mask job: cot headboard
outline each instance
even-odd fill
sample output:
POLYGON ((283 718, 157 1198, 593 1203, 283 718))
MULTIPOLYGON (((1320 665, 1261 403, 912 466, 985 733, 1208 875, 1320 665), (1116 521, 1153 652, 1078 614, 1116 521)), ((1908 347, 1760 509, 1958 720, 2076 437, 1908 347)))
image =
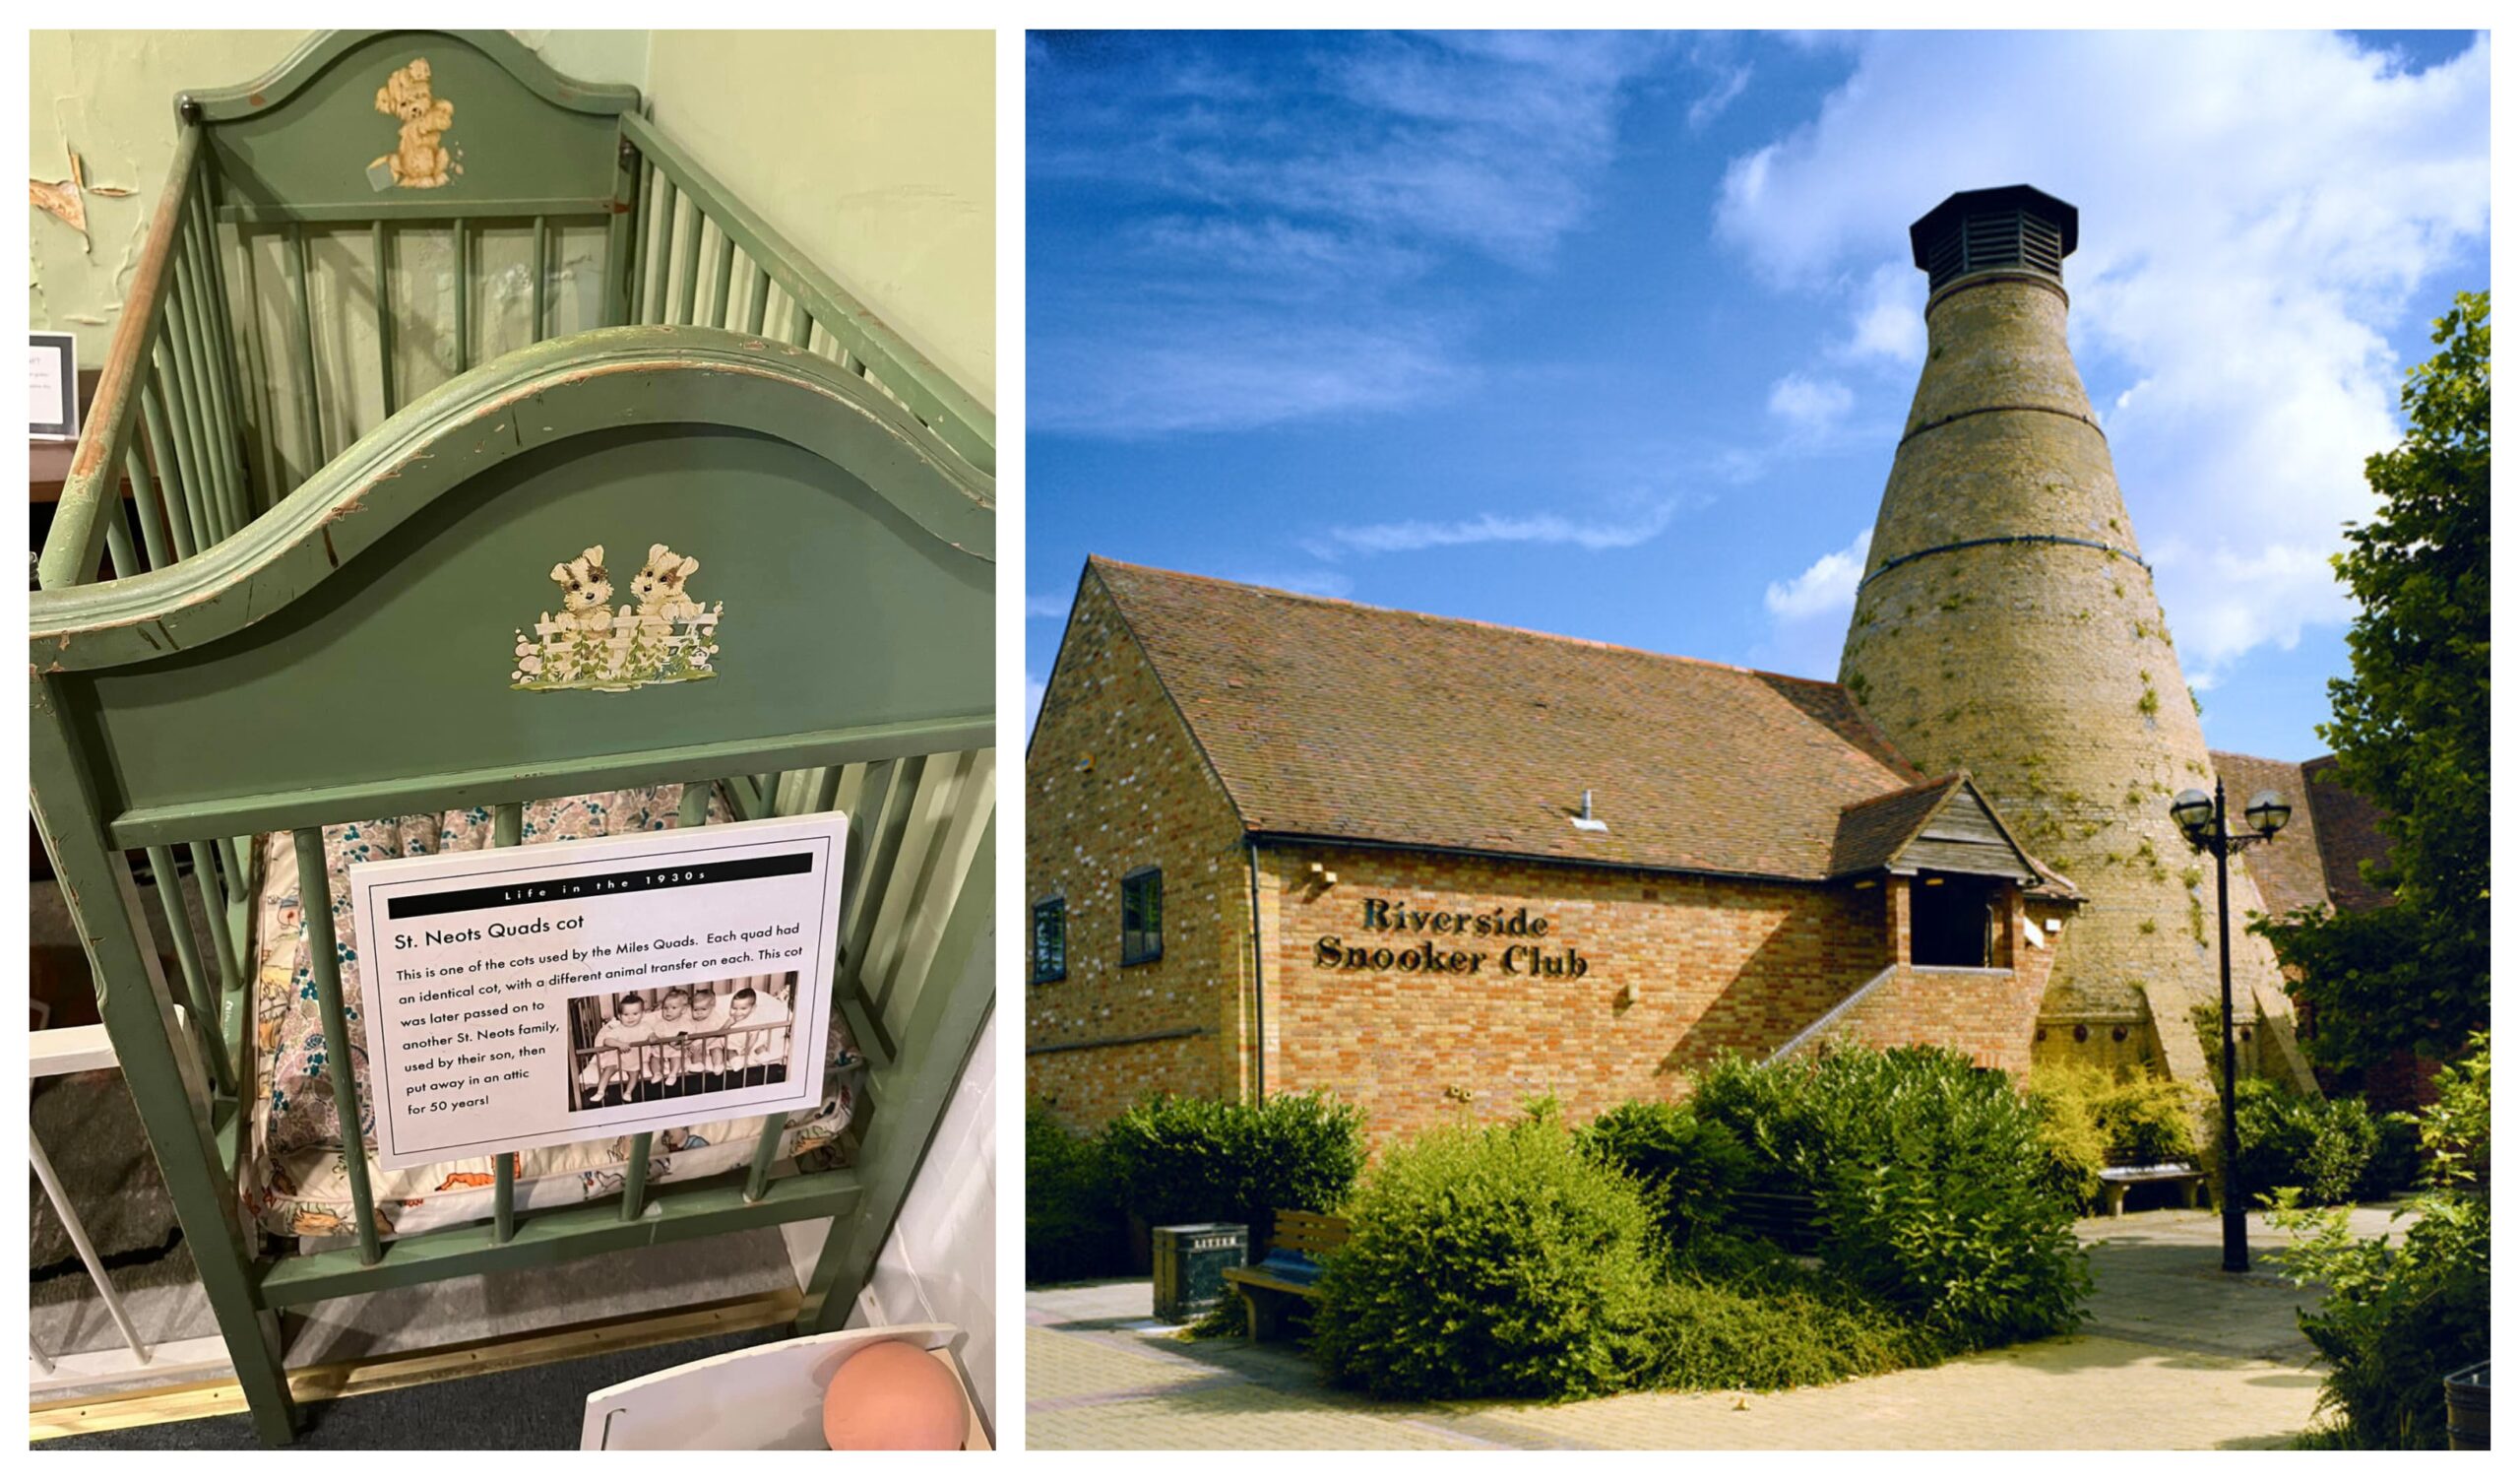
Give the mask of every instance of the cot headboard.
POLYGON ((993 488, 896 404, 831 361, 790 347, 716 330, 648 326, 596 331, 507 356, 429 392, 238 536, 191 559, 123 580, 39 594, 31 612, 38 729, 62 735, 107 838, 122 848, 636 784, 981 747, 991 744, 993 488))
POLYGON ((499 32, 386 31, 319 33, 266 76, 241 87, 189 93, 177 100, 182 122, 205 124, 232 220, 318 222, 581 215, 611 212, 620 182, 619 116, 639 107, 636 88, 581 83, 561 75, 513 36, 499 32))

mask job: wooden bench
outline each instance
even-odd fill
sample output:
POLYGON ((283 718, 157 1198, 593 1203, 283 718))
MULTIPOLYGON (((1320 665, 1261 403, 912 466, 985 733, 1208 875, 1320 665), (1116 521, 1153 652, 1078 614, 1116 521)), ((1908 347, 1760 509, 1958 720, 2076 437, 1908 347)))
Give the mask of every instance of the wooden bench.
POLYGON ((2127 1191, 2134 1186, 2159 1183, 2174 1183, 2179 1186, 2187 1207, 2196 1207, 2205 1175, 2190 1164, 2166 1163, 2140 1166, 2108 1167, 2099 1173, 2109 1217, 2120 1216, 2127 1191))
POLYGON ((1242 1299, 1252 1340, 1262 1341, 1274 1336, 1285 1300, 1316 1300, 1321 1257, 1349 1241, 1351 1227, 1345 1217, 1300 1210, 1283 1209, 1273 1212, 1274 1226, 1266 1255, 1257 1263, 1226 1271, 1224 1277, 1242 1299))

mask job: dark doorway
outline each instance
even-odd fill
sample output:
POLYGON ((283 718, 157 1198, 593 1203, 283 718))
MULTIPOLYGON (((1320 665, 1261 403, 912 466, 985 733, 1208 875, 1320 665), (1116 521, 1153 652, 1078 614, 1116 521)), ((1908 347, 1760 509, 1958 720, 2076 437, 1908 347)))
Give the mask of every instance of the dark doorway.
POLYGON ((1936 874, 1917 876, 1912 885, 1911 963, 1920 966, 1984 967, 1990 965, 1989 944, 1999 882, 1980 877, 1936 874))

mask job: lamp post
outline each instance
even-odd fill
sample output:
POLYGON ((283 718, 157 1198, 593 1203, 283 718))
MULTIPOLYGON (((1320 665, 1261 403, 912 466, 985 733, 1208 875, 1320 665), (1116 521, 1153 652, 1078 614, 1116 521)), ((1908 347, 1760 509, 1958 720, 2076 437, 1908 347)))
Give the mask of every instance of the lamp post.
POLYGON ((2236 1096, 2236 1039, 2235 1033, 2232 986, 2228 880, 2230 855, 2270 839, 2289 821, 2290 805, 2278 793, 2268 789, 2253 796, 2243 813, 2250 831, 2236 834, 2229 830, 2225 791, 2219 776, 2211 798, 2198 789, 2184 790, 2172 800, 2171 815, 2191 847, 2216 858, 2222 1039, 2221 1192, 2225 1272, 2239 1273, 2250 1268, 2245 1240, 2245 1214, 2238 1188, 2236 1096))

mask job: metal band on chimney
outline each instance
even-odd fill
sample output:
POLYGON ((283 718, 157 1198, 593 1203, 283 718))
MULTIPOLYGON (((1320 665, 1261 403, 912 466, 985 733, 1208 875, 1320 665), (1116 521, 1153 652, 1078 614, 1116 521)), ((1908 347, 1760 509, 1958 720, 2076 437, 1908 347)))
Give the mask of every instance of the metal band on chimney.
POLYGON ((2053 535, 2015 535, 1982 538, 1945 544, 1911 552, 1891 559, 1862 579, 1858 586, 1859 591, 1890 571, 1930 555, 1975 547, 2007 545, 2046 545, 2080 547, 2102 550, 2133 561, 2149 574, 2151 568, 2146 560, 2133 550, 2096 541, 2053 535))

